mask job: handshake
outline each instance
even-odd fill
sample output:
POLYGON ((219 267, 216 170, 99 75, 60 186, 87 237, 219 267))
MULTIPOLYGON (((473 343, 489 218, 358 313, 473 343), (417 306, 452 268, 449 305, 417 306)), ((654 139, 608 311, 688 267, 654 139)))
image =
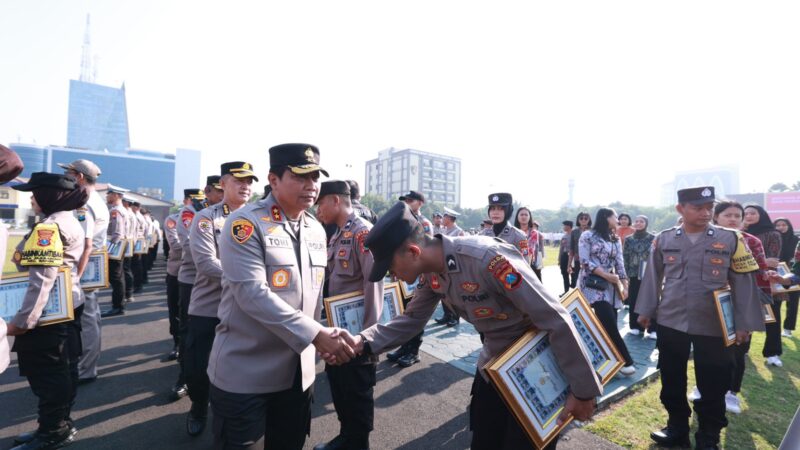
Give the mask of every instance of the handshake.
POLYGON ((346 330, 339 328, 323 328, 317 335, 312 342, 321 358, 331 365, 340 365, 349 362, 350 360, 363 353, 364 343, 363 339, 361 335, 353 336, 346 330))

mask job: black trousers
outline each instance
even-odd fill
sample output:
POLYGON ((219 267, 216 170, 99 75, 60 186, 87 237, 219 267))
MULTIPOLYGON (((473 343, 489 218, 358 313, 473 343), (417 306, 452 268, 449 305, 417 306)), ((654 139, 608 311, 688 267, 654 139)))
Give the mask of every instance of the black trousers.
POLYGON ((573 262, 573 268, 572 274, 570 274, 571 281, 570 282, 570 286, 574 289, 577 285, 577 283, 579 276, 581 268, 580 263, 578 258, 574 258, 576 259, 573 262))
MULTIPOLYGON (((407 342, 402 345, 400 349, 403 354, 412 354, 417 355, 420 347, 422 343, 422 338, 424 334, 424 330, 413 337, 407 342)), ((405 308, 412 299, 403 299, 405 308)))
POLYGON ((598 319, 615 345, 625 361, 626 366, 632 365, 634 362, 620 333, 617 324, 617 311, 610 303, 603 301, 592 302, 592 307, 598 319))
POLYGON ((567 253, 559 253, 559 266, 562 278, 564 291, 565 292, 569 291, 571 286, 570 280, 570 276, 568 272, 568 260, 569 258, 567 253))
MULTIPOLYGON (((635 308, 638 297, 639 290, 641 285, 641 280, 637 278, 629 278, 629 296, 627 300, 629 307, 629 329, 636 329, 641 331, 645 331, 643 327, 638 323, 639 314, 635 313, 635 308)), ((657 322, 655 318, 651 318, 650 325, 647 331, 650 332, 657 330, 657 322)))
POLYGON ((132 257, 125 257, 123 263, 125 279, 125 298, 131 298, 134 288, 134 278, 132 266, 132 257))
POLYGON ((541 269, 538 269, 532 266, 531 268, 541 283, 542 279, 542 273, 541 269))
POLYGON ((178 346, 179 328, 179 284, 176 276, 166 274, 166 288, 168 312, 169 324, 169 332, 173 339, 174 345, 178 346))
POLYGON ((109 280, 112 290, 112 308, 124 308, 123 301, 124 301, 126 288, 123 261, 119 260, 113 260, 109 259, 109 280))
POLYGON ((71 424, 70 414, 76 398, 78 378, 78 363, 82 350, 80 318, 84 307, 75 308, 75 319, 69 322, 34 328, 22 335, 16 337, 13 350, 17 352, 20 375, 26 377, 33 392, 38 399, 38 431, 45 433, 62 433, 67 431, 71 424))
POLYGON ((313 396, 313 386, 303 392, 302 387, 300 365, 298 360, 294 383, 290 389, 273 393, 255 394, 242 394, 227 392, 212 385, 210 391, 213 419, 214 449, 241 449, 298 450, 302 449, 306 438, 310 433, 311 413, 310 407, 313 396))
MULTIPOLYGON (((470 449, 475 450, 511 450, 534 449, 533 444, 527 436, 494 388, 489 384, 477 372, 475 376, 472 388, 472 398, 469 408, 469 414, 470 428, 473 433, 470 449)), ((544 449, 552 450, 557 447, 558 435, 544 449)))
POLYGON ((369 433, 373 430, 374 412, 374 387, 376 383, 376 364, 370 363, 363 363, 363 357, 357 361, 339 366, 331 366, 326 364, 325 368, 330 385, 333 402, 340 424, 340 435, 346 438, 347 448, 358 449, 364 449, 369 448, 369 433))
POLYGON ((798 310, 798 302, 800 298, 800 292, 789 292, 789 297, 786 308, 786 316, 784 321, 783 328, 787 330, 795 330, 798 310))
POLYGON ((728 424, 725 414, 725 395, 731 382, 732 348, 724 346, 722 337, 691 335, 659 324, 657 343, 659 354, 658 366, 661 372, 662 388, 660 398, 669 416, 668 424, 679 432, 688 432, 691 413, 686 395, 687 389, 687 368, 690 348, 693 348, 696 383, 701 395, 700 399, 693 402, 699 425, 699 433, 718 441, 720 430, 728 424))
POLYGON ((147 257, 146 269, 147 271, 152 270, 153 265, 157 257, 158 245, 156 244, 155 246, 150 248, 147 257))
POLYGON ((204 410, 209 402, 209 379, 207 373, 208 362, 215 335, 215 328, 220 321, 216 318, 189 315, 186 342, 184 350, 187 354, 183 357, 184 367, 184 375, 192 403, 197 405, 204 410))
POLYGON ((136 291, 137 290, 143 287, 145 277, 142 262, 142 255, 134 255, 131 259, 131 266, 133 277, 133 286, 136 291))
POLYGON ((741 391, 741 387, 745 370, 745 357, 749 351, 751 343, 749 339, 747 342, 741 345, 736 345, 732 346, 733 360, 731 375, 731 382, 729 390, 734 393, 738 393, 741 391))
POLYGON ((767 305, 773 309, 776 320, 775 322, 765 324, 766 336, 762 354, 765 357, 778 356, 782 355, 781 328, 781 303, 777 298, 773 297, 774 301, 774 305, 767 305))
POLYGON ((186 357, 185 350, 188 332, 188 309, 191 297, 191 293, 193 285, 185 283, 178 282, 179 295, 178 310, 178 336, 179 356, 178 360, 180 367, 178 383, 182 385, 185 381, 185 375, 186 371, 185 362, 186 357))
POLYGON ((442 300, 443 315, 442 319, 449 320, 454 320, 458 319, 458 317, 457 313, 444 302, 442 300))

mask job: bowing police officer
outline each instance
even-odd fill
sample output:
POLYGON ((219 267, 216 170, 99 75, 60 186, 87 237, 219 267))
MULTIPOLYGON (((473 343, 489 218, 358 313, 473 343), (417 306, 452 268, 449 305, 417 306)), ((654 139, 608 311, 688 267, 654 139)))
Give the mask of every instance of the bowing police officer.
POLYGON ((660 398, 668 414, 667 427, 651 433, 652 440, 663 446, 688 446, 690 409, 687 400, 687 362, 691 351, 695 364, 695 378, 702 398, 693 401, 699 427, 694 439, 697 449, 717 449, 721 429, 727 426, 725 397, 731 372, 732 348, 725 345, 715 304, 714 291, 730 287, 732 295, 737 345, 747 341, 750 332, 764 330, 760 299, 754 276, 758 266, 739 231, 723 228, 710 224, 715 197, 713 186, 679 189, 676 209, 683 219, 683 224, 661 232, 656 238, 646 268, 635 310, 639 315, 639 323, 647 329, 651 319, 657 318, 657 344, 662 387, 660 398))
MULTIPOLYGON (((532 328, 548 331, 554 354, 571 388, 564 409, 558 420, 562 423, 571 414, 579 420, 587 420, 593 413, 596 397, 602 393, 602 386, 569 315, 560 302, 543 287, 527 262, 515 248, 498 240, 480 236, 457 238, 441 235, 429 237, 406 205, 398 203, 381 217, 365 241, 375 260, 369 280, 380 280, 388 270, 399 278, 409 282, 424 274, 404 314, 385 324, 377 324, 348 339, 358 352, 379 353, 404 341, 424 328, 441 296, 462 317, 486 336, 477 365, 481 368, 532 328)), ((530 448, 530 440, 480 369, 474 379, 470 412, 470 426, 473 432, 471 449, 530 448)))
POLYGON ((126 190, 109 184, 106 195, 106 200, 109 216, 109 221, 107 231, 107 241, 110 249, 113 246, 119 248, 121 252, 120 259, 109 258, 109 282, 112 289, 112 308, 101 313, 102 318, 124 314, 124 302, 126 290, 126 279, 124 271, 124 256, 125 248, 129 243, 126 237, 128 228, 126 211, 122 204, 122 200, 126 190))
POLYGON ((184 347, 184 373, 192 406, 187 418, 187 433, 192 436, 200 435, 205 427, 209 397, 209 383, 207 373, 208 360, 215 335, 215 329, 219 321, 217 313, 222 294, 222 268, 220 264, 218 240, 225 223, 230 214, 245 205, 251 196, 251 187, 254 180, 258 181, 251 164, 246 162, 237 161, 222 164, 219 185, 223 193, 223 200, 196 213, 190 228, 189 237, 189 246, 196 271, 195 281, 191 293, 191 300, 188 307, 188 325, 186 343, 184 347))
POLYGON ((38 397, 38 430, 20 435, 15 440, 15 450, 26 450, 56 448, 71 444, 77 433, 70 416, 77 390, 78 376, 78 362, 82 349, 80 334, 80 323, 84 300, 78 272, 78 263, 84 250, 85 234, 73 212, 88 201, 88 192, 76 183, 74 178, 64 175, 42 172, 34 172, 28 183, 12 186, 15 190, 32 192, 31 203, 36 214, 44 217, 18 245, 13 257, 18 270, 29 272, 29 284, 20 309, 8 324, 8 335, 17 337, 11 350, 17 352, 20 375, 26 377, 34 394, 38 397), (57 323, 42 323, 43 313, 59 274, 63 269, 70 278, 74 319, 57 323))
MULTIPOLYGON (((328 296, 335 296, 360 291, 364 293, 364 310, 361 330, 377 323, 381 315, 383 303, 383 279, 373 283, 367 280, 373 265, 372 256, 363 243, 373 225, 355 211, 350 201, 351 197, 350 187, 346 181, 331 180, 321 184, 316 216, 325 224, 337 224, 338 230, 329 241, 327 266, 328 296)), ((314 450, 357 449, 369 449, 369 435, 373 428, 374 408, 373 390, 376 380, 377 355, 365 355, 339 366, 327 365, 325 369, 330 383, 332 398, 340 424, 340 432, 332 441, 316 446, 314 450)))
POLYGON ((307 211, 316 201, 320 189, 319 176, 327 173, 320 166, 319 149, 309 144, 284 144, 270 148, 270 168, 268 178, 273 191, 266 199, 247 205, 229 216, 219 237, 219 252, 222 271, 222 297, 218 310, 219 323, 212 348, 208 368, 215 448, 265 448, 301 449, 310 430, 312 388, 315 377, 315 350, 336 355, 336 362, 348 362, 354 355, 353 351, 335 331, 319 324, 322 290, 327 261, 325 233, 320 224, 307 211))
POLYGON ((526 234, 514 226, 509 222, 512 216, 513 210, 513 199, 511 193, 495 193, 489 195, 488 199, 489 203, 488 212, 492 225, 483 229, 481 235, 486 236, 497 237, 510 244, 516 247, 526 260, 530 261, 532 256, 528 247, 528 240, 526 234))

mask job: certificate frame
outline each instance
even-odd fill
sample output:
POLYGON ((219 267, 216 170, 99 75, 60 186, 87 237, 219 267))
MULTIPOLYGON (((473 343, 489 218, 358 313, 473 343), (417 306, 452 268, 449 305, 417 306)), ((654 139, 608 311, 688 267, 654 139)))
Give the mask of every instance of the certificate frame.
POLYGON ((762 308, 764 316, 764 323, 775 323, 776 319, 772 305, 762 303, 762 308))
MULTIPOLYGON (((772 286, 772 294, 773 296, 786 293, 800 291, 800 285, 795 284, 788 287, 786 287, 779 283, 773 281, 772 286)), ((787 262, 780 262, 775 270, 779 276, 785 276, 791 273, 791 271, 788 266, 787 262)))
MULTIPOLYGON (((334 296, 323 299, 329 326, 346 329, 350 334, 355 335, 363 330, 363 324, 364 294, 362 290, 334 296)), ((384 324, 402 314, 404 310, 401 291, 398 283, 389 283, 384 285, 384 300, 381 315, 378 322, 384 324)))
MULTIPOLYGON (((71 268, 63 267, 59 269, 47 303, 44 307, 37 326, 43 326, 70 321, 74 319, 71 268)), ((21 272, 6 276, 0 281, 0 313, 3 319, 9 322, 13 319, 21 306, 29 284, 29 272, 21 272)))
POLYGON ((404 299, 409 299, 413 297, 417 286, 419 283, 419 277, 412 283, 408 283, 400 279, 398 282, 404 299))
POLYGON ((124 258, 129 258, 134 256, 134 241, 130 239, 126 239, 126 243, 125 247, 124 258))
POLYGON ((535 330, 527 332, 496 358, 485 365, 484 369, 502 398, 533 444, 538 448, 543 448, 574 419, 570 416, 563 424, 558 425, 557 420, 563 410, 570 391, 568 381, 559 367, 551 346, 547 332, 535 330))
POLYGON ((84 273, 80 280, 80 287, 85 290, 94 289, 103 289, 108 288, 110 284, 109 279, 109 256, 106 250, 102 249, 91 253, 84 273))
POLYGON ((569 314, 581 339, 581 346, 587 354, 599 378, 604 385, 613 378, 620 369, 625 365, 625 360, 596 316, 590 305, 579 289, 575 288, 562 298, 561 302, 569 314))
POLYGON ((736 340, 732 293, 730 289, 725 289, 715 290, 714 293, 715 306, 719 321, 725 346, 730 346, 734 344, 736 340))
POLYGON ((106 252, 107 250, 108 259, 113 260, 120 260, 124 259, 127 245, 127 240, 122 239, 115 243, 109 243, 106 252))
POLYGON ((134 255, 143 255, 148 253, 149 248, 145 238, 139 238, 134 241, 133 247, 133 251, 134 255))

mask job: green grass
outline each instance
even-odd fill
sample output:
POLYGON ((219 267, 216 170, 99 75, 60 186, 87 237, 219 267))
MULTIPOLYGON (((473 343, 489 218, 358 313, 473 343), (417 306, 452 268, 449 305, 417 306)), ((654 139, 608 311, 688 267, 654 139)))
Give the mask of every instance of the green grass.
POLYGON ((5 258, 3 262, 3 273, 17 273, 16 265, 11 262, 11 258, 13 254, 18 243, 22 240, 23 236, 17 235, 9 235, 8 239, 6 251, 5 258))
MULTIPOLYGON (((738 415, 727 413, 729 424, 722 434, 722 446, 727 449, 773 449, 778 447, 800 403, 800 355, 798 351, 800 340, 796 336, 790 339, 782 338, 784 354, 780 357, 785 365, 781 368, 765 365, 765 360, 761 355, 765 334, 756 332, 746 361, 747 365, 741 394, 743 412, 738 415)), ((587 430, 626 448, 644 449, 655 448, 649 438, 649 431, 665 427, 667 417, 659 398, 661 384, 658 378, 655 382, 640 387, 629 397, 597 415, 593 421, 586 426, 587 430)), ((690 362, 688 384, 690 390, 695 385, 693 363, 690 362)), ((693 419, 692 432, 696 430, 697 422, 693 419)))

